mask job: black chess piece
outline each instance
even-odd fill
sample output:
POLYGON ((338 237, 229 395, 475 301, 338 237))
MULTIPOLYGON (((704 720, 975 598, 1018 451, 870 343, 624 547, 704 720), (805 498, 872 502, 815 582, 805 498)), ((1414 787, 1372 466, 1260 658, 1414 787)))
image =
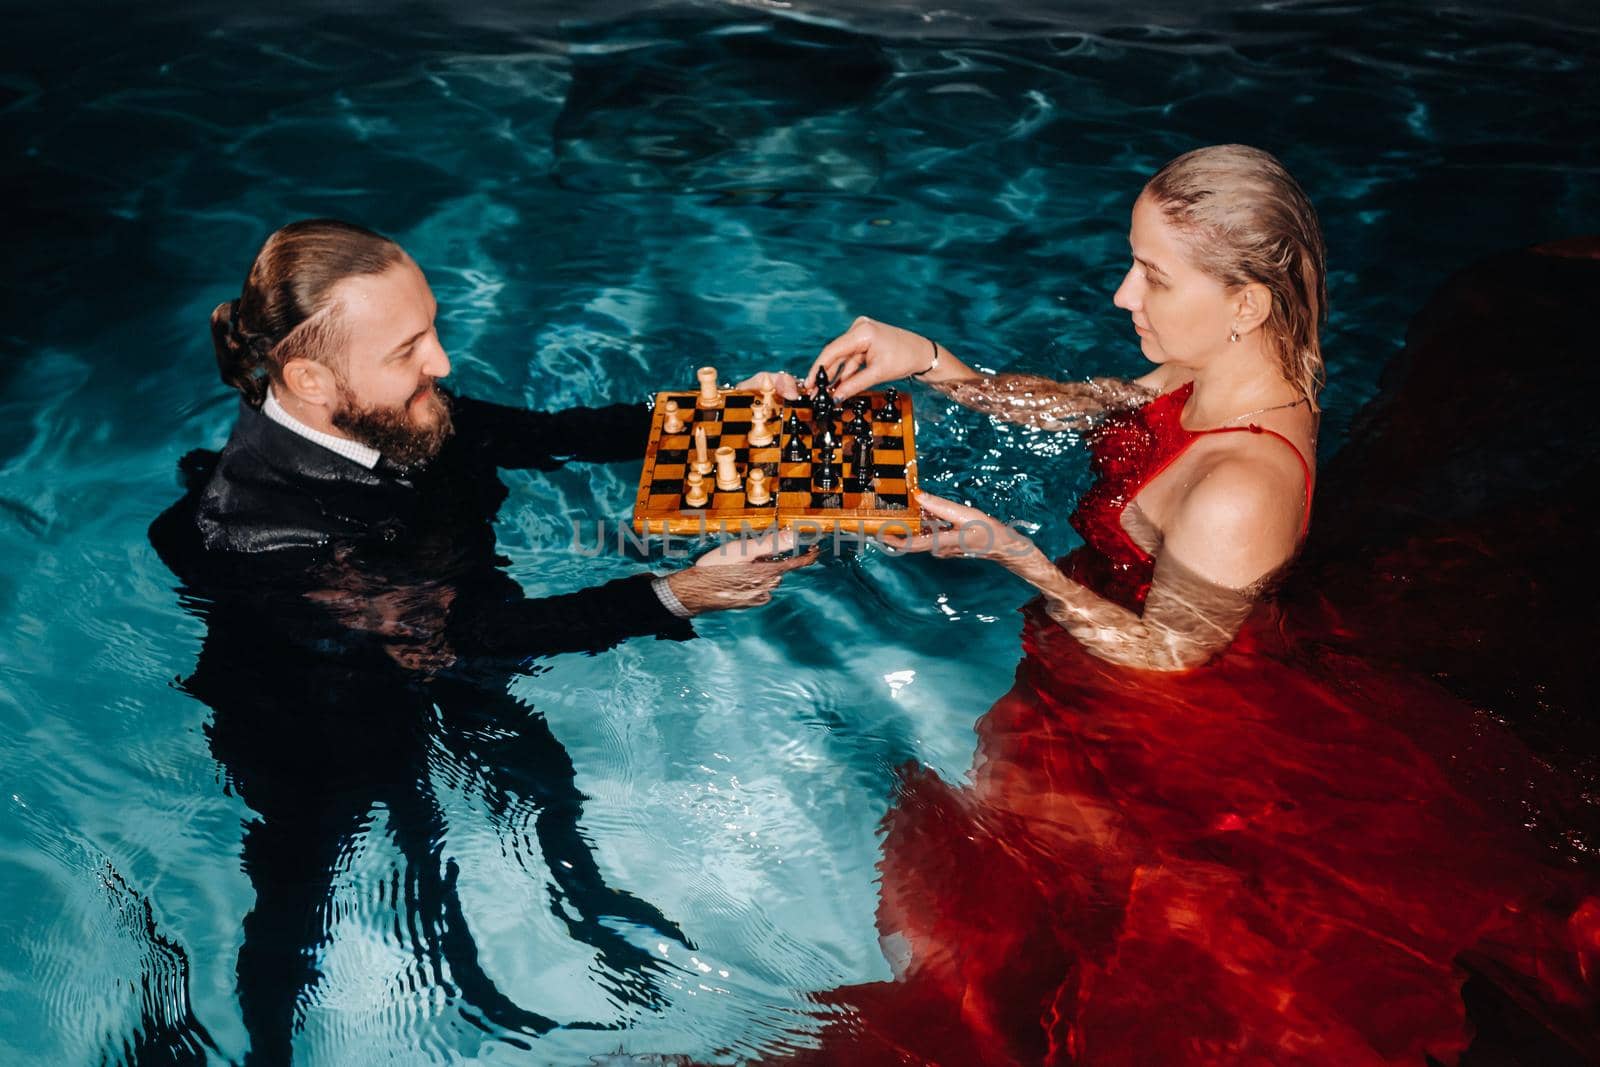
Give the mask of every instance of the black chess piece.
POLYGON ((870 422, 866 418, 860 406, 853 406, 851 419, 845 426, 845 432, 857 440, 864 437, 870 439, 872 431, 870 422))
POLYGON ((811 403, 814 431, 818 430, 822 424, 832 422, 837 414, 837 410, 830 394, 819 389, 813 396, 811 403))
POLYGON ((814 414, 820 418, 825 415, 830 417, 837 413, 837 408, 825 368, 819 368, 812 399, 812 406, 814 414))
POLYGON ((796 410, 792 408, 782 430, 785 440, 781 456, 783 463, 801 463, 809 461, 811 457, 811 447, 805 436, 805 430, 796 410))
POLYGON ((877 416, 878 420, 887 423, 897 423, 901 421, 901 416, 898 404, 899 392, 895 387, 888 387, 884 393, 884 403, 877 416))
POLYGON ((814 471, 813 484, 816 490, 830 492, 838 489, 840 482, 840 472, 835 458, 831 450, 824 448, 821 453, 820 458, 814 471))
POLYGON ((870 492, 875 484, 873 437, 869 433, 855 437, 852 452, 852 476, 849 488, 856 492, 870 492))
POLYGON ((815 437, 815 443, 820 455, 836 460, 841 441, 839 436, 832 425, 828 424, 822 427, 815 437))

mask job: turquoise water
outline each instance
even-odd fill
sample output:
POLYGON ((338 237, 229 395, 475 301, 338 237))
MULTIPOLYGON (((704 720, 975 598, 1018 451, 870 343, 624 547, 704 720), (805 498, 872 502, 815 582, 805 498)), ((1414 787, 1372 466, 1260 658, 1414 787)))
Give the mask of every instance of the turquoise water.
MULTIPOLYGON (((193 666, 204 625, 182 608, 143 531, 175 494, 175 458, 226 438, 235 406, 213 373, 205 316, 233 294, 265 233, 296 216, 342 215, 393 235, 428 272, 459 391, 543 408, 644 398, 712 362, 729 378, 772 366, 798 369, 857 313, 919 327, 975 363, 1069 376, 1137 370, 1138 346, 1109 296, 1125 265, 1126 210, 1147 173, 1194 144, 1243 139, 1275 151, 1303 181, 1322 214, 1333 266, 1325 454, 1337 448, 1420 304, 1451 270, 1491 251, 1594 229, 1600 214, 1596 29, 1566 4, 1535 18, 1469 11, 1427 16, 1400 5, 1184 6, 1182 13, 1013 13, 710 5, 329 15, 288 4, 261 15, 31 16, 4 46, 6 181, 23 216, 11 227, 0 395, 0 804, 0 1063, 117 1062, 148 1000, 199 1021, 212 1062, 239 1060, 247 1044, 233 986, 242 922, 255 897, 238 859, 245 805, 225 790, 202 732, 209 710, 173 687, 193 666)), ((732 1061, 806 1039, 809 992, 889 976, 874 931, 876 832, 894 765, 914 758, 958 779, 972 762, 972 723, 1010 683, 1025 589, 991 568, 866 553, 798 575, 766 610, 703 620, 691 645, 638 640, 597 656, 566 656, 513 687, 567 746, 588 799, 583 824, 609 883, 646 898, 683 927, 695 950, 619 925, 625 936, 667 961, 655 1007, 626 1001, 550 912, 547 871, 504 841, 467 775, 436 775, 465 910, 486 970, 517 1003, 557 1019, 607 1024, 512 1044, 467 1023, 447 993, 415 974, 385 889, 399 860, 379 810, 339 876, 320 982, 305 1006, 300 1063, 576 1063, 620 1049, 732 1061)), ((1050 551, 1072 546, 1064 518, 1087 476, 1076 440, 1008 431, 916 392, 923 480, 935 490, 1035 524, 1050 551)), ((577 550, 570 523, 626 517, 638 470, 627 465, 510 473, 499 543, 531 596, 636 572, 639 561, 577 550)))

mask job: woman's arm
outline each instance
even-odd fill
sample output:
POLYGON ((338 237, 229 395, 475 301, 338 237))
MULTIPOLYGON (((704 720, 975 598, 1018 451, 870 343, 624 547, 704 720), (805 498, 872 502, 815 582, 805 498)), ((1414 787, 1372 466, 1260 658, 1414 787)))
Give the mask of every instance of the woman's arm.
POLYGON ((1158 556, 1153 581, 1141 616, 1104 599, 1064 575, 1038 550, 1011 569, 1044 593, 1047 613, 1095 656, 1122 665, 1161 671, 1186 670, 1203 664, 1230 643, 1259 600, 1259 586, 1240 590, 1212 583, 1168 553, 1158 556))
POLYGON ((1152 582, 1141 616, 1108 602, 1060 573, 1037 549, 1020 558, 1014 570, 1045 593, 1048 613, 1097 655, 1114 662, 1155 670, 1178 670, 1200 665, 1229 644, 1273 578, 1292 555, 1298 540, 1302 491, 1279 465, 1244 459, 1226 459, 1206 467, 1176 508, 1157 550, 1152 582))
POLYGON ((1208 468, 1180 504, 1157 552, 1151 588, 1140 615, 1113 603, 1065 576, 1028 538, 980 511, 924 493, 917 496, 925 514, 949 524, 945 529, 890 543, 902 549, 931 551, 938 556, 979 556, 999 563, 1043 592, 1048 613, 1095 655, 1112 662, 1152 670, 1183 670, 1202 664, 1230 643, 1273 577, 1294 552, 1299 526, 1298 502, 1276 468, 1253 462, 1229 461, 1208 468))
POLYGON ((824 347, 808 373, 807 387, 814 385, 818 369, 826 369, 834 385, 834 395, 841 400, 880 383, 912 376, 966 407, 1006 420, 1042 430, 1080 429, 1110 411, 1134 407, 1157 394, 1147 383, 1105 378, 1065 383, 1032 374, 985 374, 967 365, 943 346, 915 332, 859 317, 849 330, 824 347))
POLYGON ((1058 431, 1086 428, 1097 418, 1113 411, 1133 408, 1151 399, 1157 393, 1130 381, 1104 377, 1075 382, 1060 382, 1037 375, 1016 373, 975 374, 971 378, 925 379, 937 391, 968 408, 1008 421, 1036 429, 1058 431))

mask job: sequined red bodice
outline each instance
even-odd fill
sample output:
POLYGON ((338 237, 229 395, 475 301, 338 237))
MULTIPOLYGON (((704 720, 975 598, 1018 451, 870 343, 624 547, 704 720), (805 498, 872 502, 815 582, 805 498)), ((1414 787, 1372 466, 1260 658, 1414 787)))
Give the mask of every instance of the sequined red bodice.
MULTIPOLYGON (((1192 431, 1181 426, 1181 413, 1193 390, 1192 382, 1132 410, 1109 417, 1098 430, 1092 444, 1091 467, 1097 479, 1083 495, 1070 520, 1086 544, 1063 563, 1067 576, 1107 599, 1135 611, 1140 611, 1150 587, 1155 560, 1128 535, 1122 519, 1126 508, 1139 492, 1201 437, 1212 433, 1245 432, 1266 433, 1296 447, 1281 435, 1256 425, 1192 431)), ((1308 524, 1311 475, 1303 456, 1295 449, 1306 475, 1308 524)))

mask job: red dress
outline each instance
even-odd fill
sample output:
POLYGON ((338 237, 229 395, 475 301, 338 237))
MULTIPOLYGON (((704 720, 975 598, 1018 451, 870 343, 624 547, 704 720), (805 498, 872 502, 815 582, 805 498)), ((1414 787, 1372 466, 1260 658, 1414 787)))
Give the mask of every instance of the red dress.
MULTIPOLYGON (((1486 775, 1514 778, 1535 763, 1511 740, 1428 680, 1381 672, 1324 644, 1286 636, 1278 608, 1262 604, 1224 655, 1202 669, 1170 674, 1123 669, 1092 656, 1035 603, 1025 608, 1024 653, 1013 688, 978 724, 978 753, 970 785, 951 786, 925 770, 908 770, 886 822, 878 925, 898 978, 822 996, 832 1011, 810 1062, 833 1064, 1394 1064, 1453 1063, 1472 1037, 1460 994, 1468 968, 1492 977, 1570 1042, 1600 1050, 1591 1022, 1600 960, 1600 906, 1573 872, 1558 868, 1506 811, 1483 798, 1486 775)), ((1153 560, 1126 536, 1120 518, 1130 499, 1198 436, 1178 424, 1187 388, 1107 424, 1095 440, 1096 482, 1072 519, 1087 543, 1061 563, 1067 574, 1104 596, 1137 609, 1149 587, 1153 560)))

